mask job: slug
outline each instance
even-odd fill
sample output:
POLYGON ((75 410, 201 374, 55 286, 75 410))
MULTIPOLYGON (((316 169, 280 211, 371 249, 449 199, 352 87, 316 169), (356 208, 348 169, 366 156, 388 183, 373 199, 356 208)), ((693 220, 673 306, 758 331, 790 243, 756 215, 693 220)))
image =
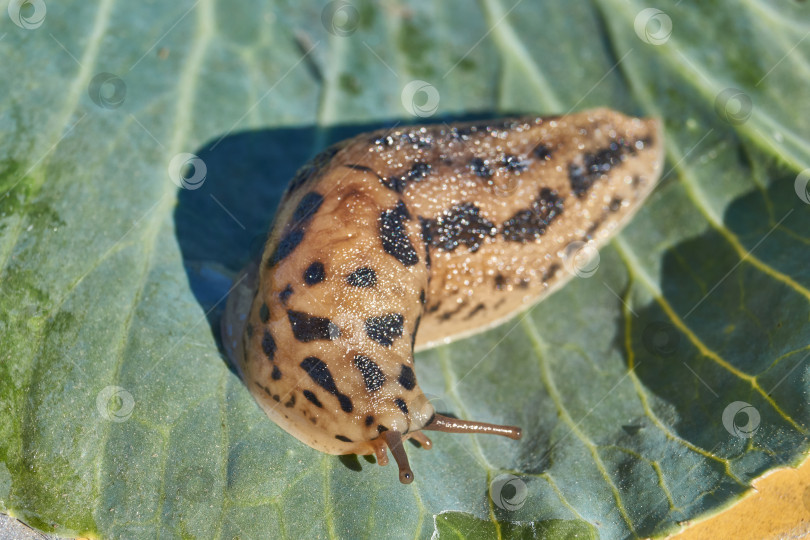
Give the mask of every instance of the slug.
POLYGON ((223 344, 256 401, 273 421, 304 443, 327 454, 375 454, 378 464, 388 464, 387 448, 397 461, 401 483, 414 480, 402 442, 410 437, 428 449, 433 444, 423 431, 496 434, 519 440, 521 428, 455 419, 438 414, 418 386, 413 352, 488 329, 532 305, 566 281, 566 248, 576 241, 599 247, 635 212, 654 187, 662 168, 662 134, 659 120, 632 118, 606 108, 557 117, 519 117, 486 122, 409 126, 363 134, 330 147, 300 169, 285 192, 260 260, 242 272, 228 300, 222 322, 223 344))

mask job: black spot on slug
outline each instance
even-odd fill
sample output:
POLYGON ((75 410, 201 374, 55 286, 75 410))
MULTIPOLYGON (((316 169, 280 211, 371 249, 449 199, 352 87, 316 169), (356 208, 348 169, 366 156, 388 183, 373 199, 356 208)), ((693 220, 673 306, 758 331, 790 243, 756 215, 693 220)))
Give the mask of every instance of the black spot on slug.
POLYGON ((351 399, 347 396, 343 394, 338 393, 337 396, 339 402, 342 410, 347 413, 351 413, 353 410, 353 405, 351 399))
POLYGON ((430 246, 432 239, 431 220, 418 216, 419 224, 420 222, 422 240, 425 246, 425 263, 427 268, 431 269, 431 263, 430 246))
POLYGON ((274 380, 279 380, 282 376, 282 374, 278 367, 279 366, 274 365, 272 370, 271 377, 274 380))
POLYGON ((285 288, 279 293, 279 298, 282 304, 286 306, 290 296, 293 294, 293 289, 290 284, 287 284, 285 288))
POLYGON ((614 212, 618 211, 621 207, 623 202, 621 198, 617 197, 613 197, 615 198, 612 198, 608 206, 608 208, 610 212, 614 212))
POLYGON ((415 375, 412 369, 408 366, 403 364, 401 367, 401 371, 399 376, 397 380, 401 386, 407 390, 411 390, 415 387, 416 383, 415 375))
POLYGON ((374 416, 370 415, 367 415, 365 419, 365 424, 366 426, 370 426, 374 421, 374 416))
POLYGON ((379 234, 382 244, 384 250, 395 258, 405 266, 411 266, 418 263, 419 258, 407 234, 404 222, 410 220, 411 217, 403 201, 400 200, 394 208, 382 212, 379 219, 379 234))
POLYGON ((346 164, 345 167, 355 170, 363 172, 368 172, 373 174, 376 176, 380 176, 370 168, 369 167, 357 164, 346 164))
POLYGON ((469 319, 471 318, 481 311, 485 309, 485 305, 482 303, 480 303, 474 307, 468 314, 465 318, 465 319, 469 319))
POLYGON ((476 252, 483 244, 487 237, 493 237, 498 233, 495 225, 480 214, 480 208, 472 203, 464 203, 452 207, 434 219, 425 219, 422 223, 422 235, 427 245, 443 251, 453 251, 460 245, 464 245, 472 252, 476 252))
POLYGON ((593 153, 583 154, 581 163, 573 162, 568 165, 568 172, 571 188, 577 198, 583 197, 590 189, 595 181, 604 175, 610 172, 612 168, 620 164, 629 156, 636 153, 635 144, 629 144, 622 139, 610 142, 607 147, 598 150, 593 153))
POLYGON ((335 394, 338 392, 334 380, 328 367, 323 361, 316 357, 311 356, 305 358, 300 364, 300 368, 304 369, 313 381, 330 393, 335 394))
POLYGON ((508 241, 524 243, 536 240, 544 234, 548 226, 564 212, 563 199, 558 196, 557 192, 547 188, 542 188, 538 196, 529 207, 516 213, 509 219, 503 223, 502 232, 504 239, 508 241))
POLYGON ((398 193, 402 193, 407 188, 410 183, 417 182, 421 180, 428 175, 431 169, 431 164, 419 161, 415 161, 408 171, 401 175, 391 176, 387 178, 380 178, 381 182, 388 188, 398 193))
POLYGON ((580 198, 589 190, 594 182, 600 175, 589 175, 586 170, 582 165, 574 163, 570 163, 568 169, 569 180, 572 190, 577 197, 580 198))
POLYGON ((331 373, 327 365, 323 361, 316 357, 311 356, 305 358, 299 365, 310 377, 314 382, 330 393, 336 396, 344 412, 352 412, 353 406, 349 397, 339 392, 331 373))
POLYGON ((505 288, 506 284, 506 278, 501 274, 497 274, 494 278, 494 282, 496 290, 502 290, 505 288))
POLYGON ((296 399, 295 394, 291 394, 289 400, 283 405, 287 408, 291 408, 295 405, 296 401, 296 399))
POLYGON ((421 320, 421 314, 419 314, 416 319, 412 333, 412 335, 411 342, 412 340, 411 348, 413 349, 415 347, 415 343, 417 335, 417 334, 421 320))
POLYGON ((470 160, 469 165, 471 169, 475 175, 484 178, 490 178, 493 174, 492 170, 488 165, 487 161, 479 157, 475 157, 470 160))
POLYGON ((270 361, 274 361, 274 355, 277 348, 275 341, 272 335, 269 330, 265 329, 262 339, 261 345, 263 351, 270 361))
POLYGON ((350 274, 346 279, 347 283, 351 286, 356 287, 366 288, 375 286, 377 281, 376 273, 372 268, 366 267, 360 267, 350 274))
POLYGON ((541 160, 546 161, 551 159, 552 153, 549 147, 541 143, 536 146, 532 151, 535 157, 541 160))
POLYGON ((466 305, 466 301, 462 301, 464 302, 459 303, 456 308, 452 309, 453 310, 440 314, 440 320, 448 320, 463 310, 466 305))
POLYGON ((370 317, 365 320, 365 329, 369 338, 378 343, 389 348, 393 343, 394 339, 401 338, 403 334, 404 317, 400 314, 396 313, 391 313, 376 317, 370 317))
POLYGON ((426 302, 426 294, 424 289, 423 288, 420 292, 420 294, 419 298, 420 304, 424 305, 426 302))
POLYGON ((405 401, 400 398, 396 398, 394 401, 397 406, 403 413, 407 415, 408 413, 408 408, 405 402, 405 401))
POLYGON ((322 282, 325 278, 325 269, 323 263, 319 261, 315 261, 308 266, 303 275, 304 282, 308 285, 313 285, 322 282))
POLYGON ((341 435, 336 435, 335 438, 340 441, 349 443, 353 442, 352 440, 345 436, 341 435))
POLYGON ((585 238, 587 239, 591 239, 596 231, 600 228, 603 223, 606 216, 602 215, 592 223, 586 231, 585 238))
POLYGON ((320 408, 323 408, 323 406, 321 402, 320 402, 315 394, 309 390, 304 390, 303 393, 304 397, 316 406, 320 408))
POLYGON ((288 310, 287 312, 294 337, 299 341, 304 342, 308 342, 316 340, 333 340, 340 337, 340 332, 338 327, 327 318, 312 316, 305 313, 292 310, 288 310))
POLYGON ((380 423, 377 427, 378 434, 379 433, 383 433, 384 431, 388 431, 388 428, 384 426, 381 424, 380 423))
POLYGON ((394 176, 386 178, 381 178, 381 182, 388 188, 398 193, 402 193, 405 188, 405 182, 401 177, 397 176, 394 176))
POLYGON ((382 371, 376 363, 368 357, 363 355, 356 355, 353 362, 355 367, 360 371, 363 377, 365 385, 368 391, 373 392, 379 390, 384 384, 386 379, 382 371))
POLYGON ((431 170, 431 164, 419 161, 415 161, 412 165, 408 173, 410 178, 415 180, 423 178, 429 174, 431 170))
POLYGON ((292 227, 297 228, 301 227, 311 219, 320 207, 324 199, 322 195, 313 191, 308 193, 301 199, 292 216, 292 227))
POLYGON ((291 254, 303 239, 307 223, 317 211, 323 201, 323 196, 313 191, 306 194, 301 200, 293 213, 291 220, 285 227, 285 232, 274 252, 268 259, 268 266, 273 266, 291 254))
POLYGON ((269 319, 269 310, 266 304, 262 303, 259 310, 259 316, 262 323, 267 323, 269 319))
POLYGON ((501 165, 509 172, 524 172, 528 167, 527 163, 522 160, 518 157, 514 155, 510 154, 506 154, 502 160, 501 165))
POLYGON ((293 229, 284 235, 273 253, 268 260, 268 266, 272 267, 293 252, 303 239, 304 235, 304 229, 293 229))

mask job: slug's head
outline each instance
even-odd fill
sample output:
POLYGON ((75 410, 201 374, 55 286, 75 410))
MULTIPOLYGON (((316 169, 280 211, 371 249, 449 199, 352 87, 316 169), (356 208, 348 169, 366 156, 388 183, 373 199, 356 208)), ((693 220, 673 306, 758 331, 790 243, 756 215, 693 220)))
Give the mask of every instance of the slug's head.
POLYGON ((412 354, 409 346, 401 349, 395 346, 385 352, 368 350, 361 339, 351 339, 352 327, 349 320, 337 318, 344 340, 316 341, 284 347, 284 343, 296 343, 288 333, 292 327, 287 312, 281 317, 274 317, 279 310, 276 305, 263 314, 262 301, 256 301, 257 267, 254 263, 242 272, 229 298, 222 321, 222 336, 224 349, 263 411, 283 429, 311 447, 329 454, 375 455, 379 465, 388 465, 388 449, 398 464, 400 482, 409 483, 414 479, 402 441, 412 439, 428 450, 433 445, 424 432, 429 430, 462 433, 497 434, 517 439, 521 436, 520 428, 464 421, 439 415, 418 386, 413 368, 412 354), (262 327, 275 338, 269 343, 262 327))
MULTIPOLYGON (((462 420, 438 414, 431 403, 416 384, 412 371, 405 369, 410 381, 404 380, 402 375, 395 377, 379 372, 380 379, 387 382, 373 393, 367 392, 367 388, 358 389, 351 398, 354 408, 350 414, 341 414, 336 411, 316 410, 317 423, 313 423, 309 413, 294 423, 279 421, 280 425, 303 442, 322 451, 332 454, 374 455, 380 465, 385 466, 389 463, 388 453, 389 449, 398 467, 400 481, 406 484, 412 482, 414 478, 403 443, 406 439, 412 439, 425 449, 432 449, 432 443, 424 431, 441 431, 453 433, 494 434, 520 440, 522 433, 521 428, 462 420), (411 390, 405 393, 399 387, 403 382, 411 390)), ((339 394, 336 400, 342 401, 339 394)))

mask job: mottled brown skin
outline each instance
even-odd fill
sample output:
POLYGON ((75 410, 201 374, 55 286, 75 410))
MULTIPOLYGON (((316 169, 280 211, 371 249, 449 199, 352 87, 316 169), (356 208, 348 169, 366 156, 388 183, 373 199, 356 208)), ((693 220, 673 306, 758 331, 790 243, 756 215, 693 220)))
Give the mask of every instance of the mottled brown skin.
POLYGON ((662 153, 660 126, 656 120, 633 119, 604 108, 556 118, 517 118, 482 124, 416 126, 361 135, 327 150, 299 172, 285 195, 258 268, 246 273, 242 291, 230 298, 224 339, 253 395, 272 419, 309 446, 331 454, 375 454, 383 463, 385 446, 398 445, 396 434, 430 444, 420 429, 438 429, 433 408, 414 381, 413 351, 484 330, 532 304, 570 277, 565 264, 566 245, 579 240, 599 246, 623 224, 651 191, 661 171, 662 153), (237 319, 250 308, 246 323, 237 319))

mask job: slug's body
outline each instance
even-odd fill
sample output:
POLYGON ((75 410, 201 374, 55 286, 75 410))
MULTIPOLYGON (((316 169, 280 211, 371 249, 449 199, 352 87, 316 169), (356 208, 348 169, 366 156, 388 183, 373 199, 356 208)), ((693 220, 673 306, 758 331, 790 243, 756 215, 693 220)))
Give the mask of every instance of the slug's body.
POLYGON ((520 429, 438 417, 415 381, 413 351, 480 331, 529 306, 566 279, 565 250, 573 241, 600 245, 636 210, 660 175, 662 157, 660 127, 656 120, 640 120, 602 109, 555 118, 515 118, 491 123, 417 126, 365 134, 332 146, 300 171, 285 194, 260 264, 247 271, 229 300, 223 325, 225 345, 236 361, 244 381, 269 417, 304 443, 330 454, 376 454, 380 463, 387 463, 386 445, 398 461, 402 482, 413 479, 400 441, 411 436, 428 448, 431 443, 420 430, 489 432, 520 438, 520 429))

